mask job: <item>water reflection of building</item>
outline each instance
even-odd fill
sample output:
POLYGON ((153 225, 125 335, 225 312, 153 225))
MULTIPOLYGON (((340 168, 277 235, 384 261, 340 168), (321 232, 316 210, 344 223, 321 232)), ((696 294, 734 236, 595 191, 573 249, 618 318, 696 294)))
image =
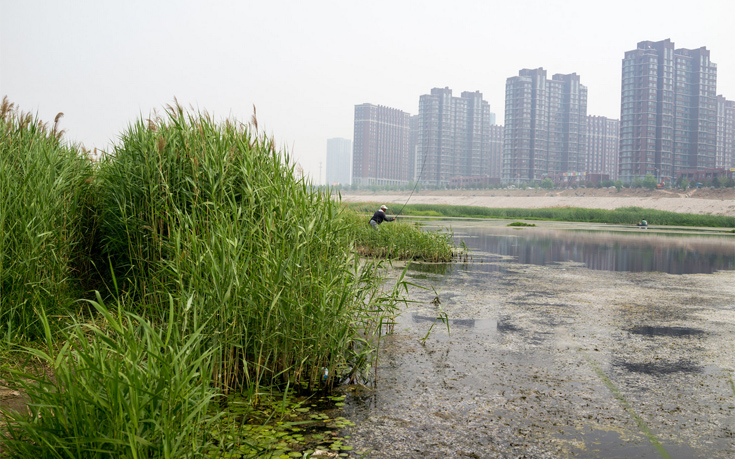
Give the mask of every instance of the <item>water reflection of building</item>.
MULTIPOLYGON (((543 230, 537 229, 521 231, 502 228, 465 229, 472 237, 465 240, 472 251, 512 257, 518 263, 540 265, 570 262, 583 263, 587 268, 598 270, 641 272, 659 271, 674 274, 709 273, 719 270, 735 270, 735 243, 721 238, 659 236, 648 233, 644 236, 637 233, 621 233, 594 231, 543 230)), ((489 272, 498 271, 501 264, 477 265, 473 268, 489 272)), ((461 238, 462 234, 455 230, 455 236, 461 238)))

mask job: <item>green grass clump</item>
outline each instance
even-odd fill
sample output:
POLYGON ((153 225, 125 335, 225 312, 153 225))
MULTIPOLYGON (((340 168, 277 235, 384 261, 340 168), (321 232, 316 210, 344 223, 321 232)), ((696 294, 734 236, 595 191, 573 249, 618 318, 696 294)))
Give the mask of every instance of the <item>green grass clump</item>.
POLYGON ((535 227, 536 225, 523 222, 513 222, 507 225, 509 227, 535 227))
POLYGON ((77 323, 60 336, 63 341, 55 344, 46 316, 41 314, 41 321, 45 326, 47 349, 29 348, 25 351, 44 367, 39 371, 30 373, 15 372, 16 388, 26 393, 29 399, 28 412, 1 410, 7 423, 7 435, 3 441, 9 458, 160 458, 199 457, 202 450, 208 446, 207 427, 216 419, 208 416, 209 401, 216 395, 208 383, 211 370, 209 352, 200 352, 204 338, 191 312, 185 317, 176 317, 172 305, 166 326, 156 326, 141 317, 129 313, 113 314, 100 302, 92 303, 101 316, 101 325, 77 323))
POLYGON ((409 223, 401 219, 391 222, 385 222, 379 226, 379 230, 375 231, 369 224, 370 215, 362 215, 347 210, 346 217, 350 224, 350 233, 355 242, 356 249, 361 255, 369 257, 434 262, 450 262, 454 254, 455 246, 451 232, 438 231, 432 232, 423 231, 417 223, 409 223))
POLYGON ((0 338, 7 342, 36 339, 43 334, 37 314, 43 309, 50 315, 63 315, 80 294, 80 277, 87 271, 90 224, 86 214, 89 204, 89 181, 93 171, 85 153, 77 147, 61 144, 58 123, 51 129, 30 114, 20 112, 4 97, 0 110, 0 338))
MULTIPOLYGON (((403 212, 407 215, 426 216, 442 216, 447 217, 520 219, 619 224, 629 224, 633 225, 642 219, 646 219, 650 225, 669 226, 704 227, 718 227, 722 228, 735 227, 735 217, 680 213, 633 207, 619 208, 614 210, 567 207, 556 207, 536 209, 504 208, 490 208, 474 206, 462 206, 419 204, 407 204, 403 212)), ((363 203, 347 203, 348 207, 357 211, 367 208, 375 207, 375 204, 363 203)))

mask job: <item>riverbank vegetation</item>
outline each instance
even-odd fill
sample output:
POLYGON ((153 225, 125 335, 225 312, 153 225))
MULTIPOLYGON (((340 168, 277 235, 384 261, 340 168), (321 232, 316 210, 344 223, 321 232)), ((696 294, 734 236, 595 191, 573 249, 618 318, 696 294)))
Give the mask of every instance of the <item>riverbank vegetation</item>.
POLYGON ((161 117, 133 122, 110 153, 94 163, 83 148, 63 144, 56 124, 50 129, 30 115, 21 113, 4 99, 0 121, 0 346, 27 365, 1 365, 0 380, 28 396, 29 413, 0 410, 10 433, 0 435, 0 446, 8 457, 197 457, 205 452, 242 457, 267 453, 257 446, 230 452, 225 430, 207 428, 227 407, 234 393, 255 407, 271 393, 312 393, 345 382, 368 381, 376 360, 379 341, 402 301, 403 281, 385 288, 381 257, 427 259, 425 253, 451 253, 450 234, 424 239, 418 227, 400 223, 370 235, 368 223, 295 174, 290 158, 258 130, 256 118, 248 126, 235 121, 215 122, 207 113, 189 112, 174 104, 161 117), (417 244, 429 248, 426 252, 406 252, 402 247, 417 244), (373 256, 360 259, 358 252, 373 256))
POLYGON ((453 241, 452 233, 447 231, 436 231, 432 232, 422 231, 419 224, 399 219, 395 221, 381 224, 378 231, 374 230, 368 223, 372 213, 358 213, 347 209, 346 217, 350 224, 350 233, 355 242, 355 247, 358 253, 366 257, 431 262, 451 262, 456 252, 456 247, 453 241))
MULTIPOLYGON (((418 216, 464 218, 490 218, 582 222, 633 225, 644 219, 648 221, 649 225, 663 226, 708 227, 730 228, 735 227, 735 217, 680 213, 633 207, 620 208, 613 210, 566 207, 542 208, 536 209, 502 208, 490 208, 474 206, 462 206, 419 204, 406 204, 402 215, 418 216)), ((372 208, 376 205, 371 203, 347 203, 348 207, 357 211, 372 208)))
POLYGON ((5 342, 33 340, 43 335, 37 312, 43 309, 50 315, 55 316, 76 308, 74 302, 80 295, 86 280, 82 273, 90 272, 89 251, 93 223, 90 217, 90 185, 93 169, 78 147, 62 144, 58 123, 62 115, 58 115, 52 128, 31 115, 18 112, 6 97, 0 106, 0 334, 5 342))

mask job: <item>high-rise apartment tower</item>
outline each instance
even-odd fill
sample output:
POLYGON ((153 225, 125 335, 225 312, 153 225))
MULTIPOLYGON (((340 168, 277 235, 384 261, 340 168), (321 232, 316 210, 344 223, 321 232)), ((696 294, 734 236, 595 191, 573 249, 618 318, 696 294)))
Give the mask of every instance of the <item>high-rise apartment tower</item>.
POLYGON ((717 97, 717 136, 715 166, 717 168, 730 168, 735 167, 735 101, 728 100, 719 94, 717 97))
POLYGON ((555 74, 550 81, 544 68, 520 70, 519 76, 508 78, 506 84, 505 116, 503 161, 501 177, 505 182, 540 181, 547 175, 563 172, 583 172, 585 167, 587 92, 587 88, 580 84, 580 77, 576 74, 555 74))
POLYGON ((716 65, 710 61, 710 52, 704 47, 697 49, 674 49, 674 43, 668 39, 659 42, 645 41, 638 43, 637 49, 626 52, 622 64, 622 83, 620 129, 620 154, 619 177, 625 183, 652 173, 656 178, 675 178, 681 170, 715 168, 716 139, 717 132, 716 65))
POLYGON ((415 168, 415 179, 424 184, 439 186, 448 185, 452 178, 489 175, 490 127, 491 112, 488 102, 484 101, 480 92, 462 92, 461 97, 453 97, 450 88, 433 88, 430 94, 420 96, 415 168))
POLYGON ((406 184, 412 179, 413 171, 409 164, 410 114, 394 108, 367 104, 355 105, 353 167, 352 182, 364 185, 385 185, 406 184))
POLYGON ((495 179, 500 179, 501 175, 502 167, 504 132, 504 126, 500 125, 493 125, 490 126, 490 140, 489 161, 488 176, 495 179))
POLYGON ((615 119, 610 119, 600 116, 587 116, 587 136, 586 171, 595 174, 607 174, 611 180, 617 180, 618 174, 619 128, 619 120, 615 119))
POLYGON ((336 184, 347 185, 351 185, 352 159, 352 143, 350 139, 337 138, 327 139, 326 170, 326 181, 327 185, 332 185, 336 184))

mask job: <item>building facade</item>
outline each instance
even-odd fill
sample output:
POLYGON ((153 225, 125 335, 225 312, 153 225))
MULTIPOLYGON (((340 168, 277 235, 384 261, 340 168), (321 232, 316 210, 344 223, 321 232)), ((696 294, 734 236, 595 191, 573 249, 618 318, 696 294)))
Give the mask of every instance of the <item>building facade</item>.
POLYGON ((353 164, 352 182, 362 185, 401 185, 406 184, 413 178, 413 169, 410 165, 410 154, 409 150, 410 134, 410 114, 393 108, 368 103, 355 106, 353 164))
POLYGON ((626 52, 622 66, 619 178, 625 182, 651 174, 658 179, 676 177, 683 169, 709 169, 715 166, 716 137, 717 133, 716 65, 710 61, 710 52, 704 47, 695 50, 675 49, 674 43, 668 39, 657 42, 646 41, 638 43, 637 49, 626 52))
POLYGON ((504 126, 500 125, 493 125, 490 126, 489 164, 488 172, 489 178, 500 179, 502 170, 503 148, 504 136, 504 126))
POLYGON ((414 166, 414 179, 426 185, 441 186, 451 185, 451 178, 489 175, 490 169, 490 123, 491 115, 489 103, 484 101, 480 92, 463 92, 460 97, 453 97, 450 88, 433 88, 430 94, 420 96, 416 148, 416 158, 414 166))
POLYGON ((350 139, 337 138, 327 139, 326 170, 326 185, 351 185, 352 161, 352 143, 350 139))
POLYGON ((418 141, 419 121, 419 115, 412 115, 410 118, 409 149, 409 174, 411 181, 414 181, 416 177, 415 174, 416 170, 417 150, 418 141))
POLYGON ((584 171, 586 159, 586 130, 587 88, 580 83, 580 77, 576 74, 554 74, 551 80, 547 80, 547 72, 542 68, 521 70, 518 76, 508 78, 506 84, 504 145, 501 178, 506 183, 533 181, 541 181, 545 177, 563 172, 575 173, 584 171))
POLYGON ((717 95, 717 138, 716 147, 715 168, 724 168, 729 169, 735 167, 735 101, 731 101, 720 95, 717 95))
POLYGON ((611 180, 617 180, 618 176, 619 129, 619 120, 606 118, 601 116, 591 116, 587 115, 587 134, 586 138, 587 144, 586 162, 585 171, 594 174, 605 174, 609 176, 611 180))

